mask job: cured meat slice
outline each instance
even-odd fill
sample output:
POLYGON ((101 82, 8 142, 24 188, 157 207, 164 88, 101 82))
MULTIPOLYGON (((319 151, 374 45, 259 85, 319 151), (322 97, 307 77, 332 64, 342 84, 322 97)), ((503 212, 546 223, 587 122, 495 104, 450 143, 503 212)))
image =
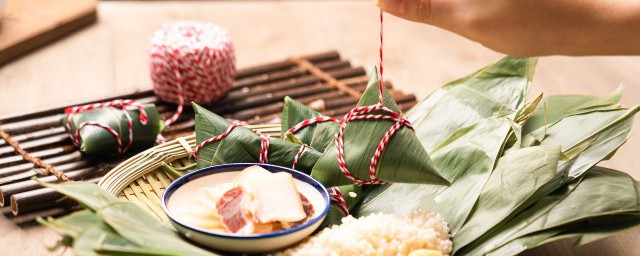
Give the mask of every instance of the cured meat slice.
POLYGON ((244 193, 241 187, 236 187, 224 193, 224 194, 219 200, 216 205, 216 208, 220 217, 221 221, 226 227, 230 232, 235 233, 239 230, 246 226, 249 221, 244 214, 241 207, 241 203, 244 193))

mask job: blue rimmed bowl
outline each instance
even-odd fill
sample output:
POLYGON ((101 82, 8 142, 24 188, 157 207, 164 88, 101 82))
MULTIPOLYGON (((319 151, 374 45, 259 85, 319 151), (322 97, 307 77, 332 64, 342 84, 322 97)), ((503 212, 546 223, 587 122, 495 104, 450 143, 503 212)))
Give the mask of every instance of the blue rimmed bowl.
POLYGON ((251 253, 271 251, 289 246, 305 238, 315 231, 323 221, 328 212, 330 204, 329 193, 323 185, 308 175, 292 169, 268 164, 242 163, 226 164, 209 167, 187 174, 171 183, 164 192, 161 202, 164 211, 175 228, 187 238, 197 243, 210 248, 223 251, 251 253), (312 219, 304 224, 290 229, 268 233, 249 235, 241 235, 208 231, 184 223, 172 213, 178 207, 180 200, 189 200, 198 189, 204 187, 212 187, 219 184, 232 182, 243 169, 255 165, 259 166, 271 172, 288 172, 293 176, 299 191, 307 198, 314 208, 314 215, 312 219))

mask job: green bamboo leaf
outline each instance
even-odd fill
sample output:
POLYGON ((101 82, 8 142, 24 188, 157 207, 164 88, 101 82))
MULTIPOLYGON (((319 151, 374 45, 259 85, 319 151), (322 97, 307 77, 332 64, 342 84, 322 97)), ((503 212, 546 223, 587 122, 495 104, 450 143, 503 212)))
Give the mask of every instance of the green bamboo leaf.
POLYGON ((600 167, 594 167, 587 172, 583 179, 579 179, 572 182, 567 186, 543 198, 527 209, 521 212, 501 227, 499 231, 489 233, 469 246, 462 249, 459 255, 475 255, 496 250, 500 247, 509 244, 506 249, 500 249, 501 253, 514 251, 519 248, 525 247, 530 248, 532 244, 542 243, 554 235, 559 234, 574 227, 566 226, 581 222, 589 222, 598 218, 616 215, 640 214, 640 192, 637 181, 633 180, 628 174, 600 167), (540 237, 542 232, 548 232, 549 237, 540 237))
POLYGON ((524 106, 534 72, 537 62, 537 58, 526 58, 507 56, 496 62, 466 77, 445 85, 444 87, 451 87, 463 84, 486 95, 490 98, 513 110, 521 109, 524 106))
POLYGON ((512 241, 501 247, 487 254, 495 256, 515 255, 527 249, 533 248, 556 241, 569 238, 577 237, 575 246, 580 246, 621 232, 640 227, 640 216, 636 215, 616 215, 614 216, 606 216, 604 221, 596 219, 591 219, 587 221, 572 224, 570 227, 564 227, 547 230, 524 236, 512 241))
POLYGON ((495 169, 483 189, 468 219, 455 237, 454 252, 477 239, 515 211, 524 202, 529 198, 544 184, 555 176, 559 158, 561 152, 559 146, 542 146, 526 148, 514 151, 500 158, 495 169))
MULTIPOLYGON (((376 176, 380 181, 395 182, 445 184, 449 183, 435 166, 413 131, 407 127, 401 127, 390 140, 382 154, 376 168, 376 176)), ((369 165, 378 143, 394 123, 387 120, 360 120, 347 123, 344 133, 344 149, 345 161, 352 175, 361 180, 369 180, 369 165)), ((313 168, 312 176, 318 180, 326 186, 336 186, 352 184, 352 181, 346 178, 339 169, 336 151, 335 142, 329 146, 313 168)), ((374 69, 367 88, 357 106, 365 106, 377 104, 379 97, 377 71, 374 69)), ((401 112, 387 90, 383 86, 384 106, 396 112, 401 112)), ((381 110, 370 114, 382 114, 381 110)))
MULTIPOLYGON (((357 206, 364 197, 363 190, 363 186, 351 185, 346 185, 344 186, 340 186, 338 187, 343 195, 346 205, 350 212, 357 206), (351 197, 350 194, 351 193, 355 194, 355 197, 351 197)), ((320 228, 327 227, 337 224, 341 223, 342 218, 346 217, 346 215, 341 207, 337 204, 332 201, 331 204, 330 210, 320 228)))
MULTIPOLYGON (((295 136, 300 139, 300 141, 321 152, 324 152, 327 146, 333 142, 334 136, 338 132, 339 125, 334 122, 324 122, 308 126, 295 133, 295 136)), ((285 97, 284 102, 284 106, 281 121, 282 119, 282 131, 285 132, 297 124, 302 122, 307 119, 322 116, 322 114, 291 98, 285 97)))
MULTIPOLYGON (((523 211, 521 210, 513 217, 506 220, 495 226, 490 230, 470 244, 457 251, 455 255, 480 255, 484 252, 488 252, 495 249, 509 240, 512 235, 525 228, 532 221, 546 214, 551 208, 569 195, 578 185, 583 180, 580 178, 564 186, 550 194, 543 197, 537 201, 527 209, 523 211)), ((551 235, 558 234, 556 232, 551 235)))
POLYGON ((93 256, 104 255, 99 253, 95 249, 105 245, 103 244, 116 245, 123 248, 128 248, 132 249, 137 248, 138 250, 142 250, 135 245, 121 237, 112 230, 102 228, 95 226, 88 226, 90 227, 85 227, 73 244, 73 251, 75 255, 89 256, 93 256))
POLYGON ((102 240, 112 244, 122 246, 132 244, 142 248, 153 250, 161 250, 183 255, 215 255, 190 244, 182 239, 178 233, 165 223, 161 222, 146 211, 133 203, 121 200, 106 192, 95 184, 86 182, 74 182, 59 184, 43 184, 43 186, 49 187, 78 201, 93 212, 86 211, 69 217, 64 217, 59 220, 41 220, 41 223, 49 223, 49 227, 64 227, 63 232, 71 236, 77 234, 73 247, 84 252, 87 248, 95 249, 95 235, 105 236, 109 240, 102 240), (77 240, 83 237, 83 232, 91 232, 84 234, 89 237, 85 240, 77 240), (93 228, 98 230, 86 231, 93 228), (92 214, 98 217, 99 221, 92 214))
POLYGON ((51 188, 64 195, 72 198, 86 208, 95 211, 99 208, 108 203, 115 202, 121 200, 102 189, 99 189, 94 183, 88 182, 74 182, 55 184, 47 183, 43 183, 36 179, 33 179, 38 182, 41 186, 51 188))
MULTIPOLYGON (((485 248, 480 250, 487 250, 487 246, 495 246, 504 240, 523 228, 523 224, 544 216, 559 200, 556 195, 550 193, 579 180, 586 171, 608 156, 625 142, 631 130, 634 115, 640 111, 640 107, 635 107, 629 110, 611 110, 593 111, 566 117, 548 128, 548 136, 543 140, 543 144, 552 145, 560 145, 564 152, 570 152, 570 159, 559 162, 556 176, 538 189, 534 195, 521 204, 521 209, 514 211, 519 213, 513 217, 508 217, 500 224, 494 227, 480 238, 475 241, 471 247, 476 248, 485 248), (530 209, 520 212, 520 211, 533 204, 530 209), (580 148, 580 152, 572 152, 576 148, 580 148), (585 147, 584 143, 589 143, 585 147)), ((568 196, 572 190, 560 190, 566 192, 561 196, 568 196)))
POLYGON ((447 178, 454 182, 449 186, 428 184, 394 184, 372 188, 365 199, 357 209, 356 215, 360 216, 378 212, 402 214, 406 214, 416 210, 430 210, 440 213, 448 223, 453 235, 459 230, 471 211, 480 193, 491 173, 510 128, 509 121, 505 118, 490 118, 471 126, 460 129, 433 151, 432 155, 434 161, 439 168, 446 171, 447 178))
POLYGON ((173 228, 164 223, 159 221, 152 216, 145 210, 130 202, 124 201, 110 203, 98 210, 98 215, 123 238, 137 246, 151 250, 157 250, 179 255, 216 255, 216 254, 206 251, 183 240, 178 233, 173 230, 173 228))
POLYGON ((501 60, 468 76, 445 85, 420 102, 408 112, 408 117, 416 129, 416 133, 425 148, 429 151, 441 143, 457 130, 490 117, 508 116, 512 115, 523 107, 528 92, 536 62, 535 58, 506 57, 501 60))
POLYGON ((104 244, 94 250, 96 252, 100 255, 104 255, 127 256, 182 256, 179 254, 170 252, 154 250, 145 249, 141 248, 131 247, 112 245, 106 245, 104 244))
POLYGON ((61 237, 60 239, 53 247, 49 248, 52 252, 62 247, 72 247, 74 242, 86 228, 94 227, 101 228, 106 227, 106 224, 93 212, 89 210, 82 210, 70 214, 66 216, 55 219, 51 217, 43 218, 39 217, 35 220, 42 225, 57 232, 61 237))
POLYGON ((538 105, 539 105, 543 98, 543 94, 540 94, 535 100, 530 103, 525 104, 525 106, 519 110, 518 111, 515 116, 515 120, 519 123, 527 121, 535 112, 538 105))
POLYGON ((513 236, 519 236, 579 221, 611 214, 630 213, 640 213, 640 188, 632 177, 625 173, 603 168, 595 168, 590 170, 580 184, 565 198, 557 204, 542 218, 538 218, 524 229, 513 236), (631 191, 636 193, 629 193, 631 191))
MULTIPOLYGON (((163 124, 155 105, 151 104, 142 105, 148 117, 148 123, 144 126, 139 120, 140 112, 136 109, 127 109, 132 120, 133 130, 133 140, 131 150, 145 149, 154 145, 158 134, 162 131, 163 124)), ((76 114, 72 117, 71 129, 74 133, 79 125, 85 122, 98 122, 106 125, 115 130, 121 138, 123 146, 127 144, 129 139, 129 127, 128 122, 121 108, 107 107, 105 108, 100 108, 85 112, 76 114)), ((85 126, 80 133, 81 141, 80 150, 89 155, 97 155, 106 156, 115 154, 117 151, 117 141, 113 134, 103 128, 94 126, 85 126)), ((65 116, 60 121, 62 125, 66 128, 67 117, 65 116)))
POLYGON ((524 126, 524 133, 532 133, 546 125, 552 124, 568 116, 589 112, 588 111, 614 109, 619 108, 619 103, 622 91, 624 87, 621 84, 615 92, 607 96, 603 97, 580 95, 561 95, 546 97, 545 96, 538 105, 539 107, 527 121, 524 126))
POLYGON ((579 237, 575 244, 577 246, 581 246, 613 235, 640 227, 640 215, 637 214, 633 215, 622 215, 610 216, 612 221, 605 223, 590 223, 592 225, 575 225, 578 226, 567 231, 563 231, 563 235, 572 237, 579 236, 579 237))
POLYGON ((559 170, 562 170, 570 179, 580 176, 587 170, 609 156, 611 152, 615 152, 627 139, 631 131, 634 116, 640 111, 640 106, 636 106, 628 110, 612 110, 596 111, 567 117, 558 122, 548 129, 547 136, 540 145, 561 145, 563 153, 567 154, 572 159, 560 163, 559 170), (575 148, 583 149, 576 152, 575 148))
MULTIPOLYGON (((236 163, 241 162, 245 163, 258 162, 260 153, 261 137, 251 130, 244 127, 236 127, 228 136, 221 140, 207 144, 199 151, 197 160, 198 168, 202 168, 215 165, 227 163, 236 163)), ((196 116, 196 140, 198 144, 205 140, 223 133, 232 125, 229 121, 205 109, 194 103, 193 105, 196 116)), ((268 162, 272 164, 288 167, 292 166, 294 159, 300 148, 299 144, 293 143, 276 138, 271 138, 268 153, 268 162)), ((299 157, 296 169, 304 172, 309 173, 314 165, 322 154, 313 148, 307 148, 303 154, 299 157)))
POLYGON ((518 248, 531 248, 550 241, 541 240, 539 234, 543 232, 556 232, 562 236, 586 235, 586 239, 578 243, 585 243, 611 235, 617 230, 625 230, 640 223, 640 188, 637 181, 625 173, 603 168, 592 168, 576 188, 541 217, 536 219, 519 231, 511 235, 508 242, 503 244, 501 248, 495 249, 495 255, 504 255, 503 251, 514 251, 518 248), (628 193, 633 190, 636 193, 628 193))

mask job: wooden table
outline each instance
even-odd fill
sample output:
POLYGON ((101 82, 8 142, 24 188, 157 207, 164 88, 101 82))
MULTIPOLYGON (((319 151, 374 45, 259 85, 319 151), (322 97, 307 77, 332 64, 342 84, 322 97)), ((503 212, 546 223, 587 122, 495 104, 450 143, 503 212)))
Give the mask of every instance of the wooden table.
MULTIPOLYGON (((236 45, 239 68, 287 57, 337 48, 344 57, 369 67, 377 64, 378 31, 377 10, 371 1, 255 1, 230 1, 223 2, 101 2, 98 8, 99 22, 94 25, 0 68, 0 114, 39 109, 114 93, 150 87, 146 51, 150 35, 165 21, 188 19, 212 21, 229 29, 236 45)), ((501 55, 451 33, 424 25, 409 22, 389 16, 385 24, 385 77, 393 81, 395 86, 423 97, 444 83, 467 74, 499 58, 501 55)), ((640 57, 546 57, 540 59, 531 95, 546 94, 606 94, 614 90, 621 82, 627 85, 622 101, 626 105, 640 104, 640 57)), ((35 224, 16 225, 0 215, 0 247, 3 255, 38 255, 47 253, 43 244, 51 245, 56 235, 35 224)), ((531 250, 525 255, 640 255, 640 228, 629 232, 575 249, 566 241, 531 250)), ((614 158, 601 165, 629 172, 635 179, 640 179, 640 117, 630 139, 614 158)))

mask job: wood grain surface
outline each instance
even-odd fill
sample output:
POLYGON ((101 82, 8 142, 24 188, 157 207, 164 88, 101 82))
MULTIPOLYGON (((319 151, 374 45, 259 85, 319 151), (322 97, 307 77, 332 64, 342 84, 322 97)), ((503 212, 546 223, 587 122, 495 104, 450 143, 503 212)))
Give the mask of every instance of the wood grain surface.
POLYGON ((0 26, 0 66, 9 61, 68 34, 92 23, 96 20, 96 0, 59 0, 55 1, 45 0, 9 0, 7 6, 6 12, 2 19, 0 26))
MULTIPOLYGON (((148 41, 154 30, 167 21, 189 19, 212 21, 229 29, 235 43, 239 68, 280 59, 284 57, 336 49, 346 58, 366 67, 372 67, 377 64, 378 31, 377 10, 372 1, 230 1, 226 2, 100 2, 98 8, 98 23, 36 51, 0 68, 0 114, 41 109, 89 98, 98 98, 104 95, 150 87, 147 59, 148 41)), ((385 77, 393 81, 395 87, 413 93, 422 98, 444 83, 467 74, 498 59, 501 55, 449 32, 387 16, 385 26, 385 77)), ((613 91, 621 83, 626 84, 623 105, 640 104, 640 57, 543 57, 539 62, 531 94, 606 94, 613 91)), ((51 245, 56 237, 53 233, 32 223, 17 225, 0 215, 0 247, 3 255, 46 255, 45 244, 51 245)), ((577 248, 572 247, 571 241, 562 241, 528 251, 523 255, 640 255, 640 229, 577 248)), ((620 149, 614 158, 601 165, 629 172, 635 179, 640 179, 640 121, 636 120, 635 127, 627 144, 620 149)))

